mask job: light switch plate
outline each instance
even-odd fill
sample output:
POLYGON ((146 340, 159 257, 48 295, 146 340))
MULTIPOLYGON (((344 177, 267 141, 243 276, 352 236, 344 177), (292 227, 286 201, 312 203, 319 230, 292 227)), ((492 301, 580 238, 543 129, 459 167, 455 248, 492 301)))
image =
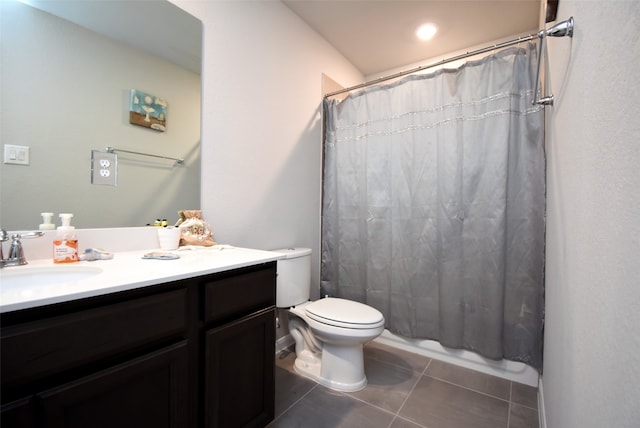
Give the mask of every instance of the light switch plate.
POLYGON ((92 150, 91 179, 91 184, 117 186, 117 154, 96 150, 92 150))
POLYGON ((8 164, 29 165, 29 153, 30 149, 28 146, 24 146, 5 144, 4 147, 4 163, 8 164))

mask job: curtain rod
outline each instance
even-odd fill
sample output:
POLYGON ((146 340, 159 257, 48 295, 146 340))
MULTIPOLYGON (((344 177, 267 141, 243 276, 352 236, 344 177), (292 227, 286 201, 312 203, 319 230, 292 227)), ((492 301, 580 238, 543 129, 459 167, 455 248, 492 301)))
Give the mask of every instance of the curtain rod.
POLYGON ((322 99, 325 99, 337 95, 370 86, 389 80, 418 72, 427 69, 439 66, 462 59, 524 42, 539 38, 543 41, 545 36, 561 37, 566 35, 571 37, 573 29, 573 19, 572 16, 569 20, 560 22, 548 30, 540 30, 538 33, 520 37, 512 40, 496 44, 455 56, 427 65, 421 66, 379 78, 336 91, 325 94, 322 99), (560 28, 565 31, 559 31, 560 28))
POLYGON ((466 58, 516 44, 529 41, 537 37, 537 34, 531 34, 529 35, 483 48, 441 60, 436 63, 417 67, 399 72, 349 87, 338 90, 324 95, 324 99, 337 95, 366 87, 407 75, 412 74, 427 69, 435 67, 466 58))

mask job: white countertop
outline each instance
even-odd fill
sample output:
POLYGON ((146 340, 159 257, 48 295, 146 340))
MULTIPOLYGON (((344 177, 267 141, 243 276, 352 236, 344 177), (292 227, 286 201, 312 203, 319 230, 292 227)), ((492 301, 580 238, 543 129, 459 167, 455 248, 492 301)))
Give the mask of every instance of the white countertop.
POLYGON ((277 260, 283 257, 281 253, 243 248, 226 245, 217 245, 212 247, 183 247, 170 253, 178 254, 180 259, 168 260, 142 259, 142 255, 158 249, 118 252, 114 253, 114 258, 109 260, 85 261, 68 264, 54 264, 51 259, 29 260, 29 265, 0 268, 0 309, 1 313, 122 291, 234 269, 277 260), (85 278, 52 284, 31 284, 18 287, 7 286, 10 276, 19 275, 27 270, 44 272, 61 272, 65 269, 79 271, 100 271, 85 278))

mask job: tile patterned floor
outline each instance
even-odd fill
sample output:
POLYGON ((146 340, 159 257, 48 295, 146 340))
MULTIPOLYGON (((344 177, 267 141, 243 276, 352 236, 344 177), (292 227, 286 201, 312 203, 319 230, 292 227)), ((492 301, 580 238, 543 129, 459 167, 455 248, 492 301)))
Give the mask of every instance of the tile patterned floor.
POLYGON ((268 428, 378 428, 538 428, 537 389, 460 367, 377 343, 372 342, 365 346, 365 369, 368 379, 367 388, 354 393, 342 393, 330 390, 296 374, 293 369, 294 352, 284 351, 277 356, 276 369, 276 418, 268 428))

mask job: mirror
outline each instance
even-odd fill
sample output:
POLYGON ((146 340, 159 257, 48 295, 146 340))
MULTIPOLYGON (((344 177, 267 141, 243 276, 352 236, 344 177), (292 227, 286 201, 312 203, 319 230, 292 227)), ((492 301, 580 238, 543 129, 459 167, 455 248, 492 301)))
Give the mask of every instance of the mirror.
POLYGON ((58 213, 74 213, 72 224, 78 228, 94 228, 140 226, 166 218, 170 225, 177 220, 179 209, 200 209, 200 155, 202 23, 169 1, 101 0, 80 2, 72 0, 45 1, 41 0, 1 0, 0 5, 2 50, 0 64, 1 88, 0 133, 4 156, 0 168, 0 226, 8 230, 33 230, 42 222, 40 212, 54 212, 54 224, 59 225, 58 213), (131 89, 167 100, 165 132, 130 123, 131 89), (92 150, 104 151, 108 147, 123 150, 117 153, 116 186, 92 184, 92 150), (182 166, 163 158, 136 154, 132 152, 184 159, 182 166), (24 161, 28 154, 28 165, 12 163, 24 161), (27 154, 19 147, 28 147, 27 154))

